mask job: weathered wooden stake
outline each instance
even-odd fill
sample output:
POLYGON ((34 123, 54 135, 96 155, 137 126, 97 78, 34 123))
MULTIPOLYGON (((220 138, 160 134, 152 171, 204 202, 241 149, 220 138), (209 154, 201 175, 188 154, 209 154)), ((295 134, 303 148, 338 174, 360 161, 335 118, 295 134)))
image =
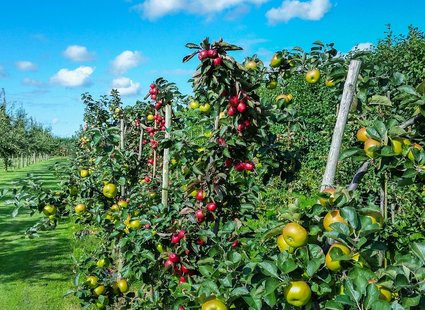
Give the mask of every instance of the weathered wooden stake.
MULTIPOLYGON (((124 120, 122 117, 120 120, 120 150, 123 151, 124 151, 125 131, 124 124, 124 120)), ((124 197, 125 197, 125 185, 121 185, 121 196, 124 197)))
POLYGON ((357 79, 360 71, 361 61, 357 60, 352 60, 350 63, 346 81, 345 83, 335 128, 333 134, 332 141, 329 153, 326 167, 321 186, 321 190, 322 190, 333 185, 342 141, 343 135, 351 104, 353 100, 356 88, 357 79))
MULTIPOLYGON (((169 148, 165 148, 163 154, 163 159, 162 182, 162 204, 166 207, 168 207, 168 202, 169 180, 169 160, 170 162, 169 153, 169 148)), ((165 105, 165 125, 166 129, 165 138, 169 139, 171 135, 170 132, 172 112, 171 104, 170 103, 165 105)))
POLYGON ((140 130, 139 147, 138 157, 138 161, 140 161, 142 156, 143 148, 143 142, 144 130, 143 126, 140 126, 141 130, 140 130))
MULTIPOLYGON (((155 178, 156 174, 157 160, 157 154, 156 147, 153 152, 154 160, 153 167, 152 178, 155 178)), ((155 121, 154 127, 155 131, 157 128, 157 124, 155 121)), ((156 112, 155 110, 155 116, 159 115, 158 114, 157 110, 156 112)))

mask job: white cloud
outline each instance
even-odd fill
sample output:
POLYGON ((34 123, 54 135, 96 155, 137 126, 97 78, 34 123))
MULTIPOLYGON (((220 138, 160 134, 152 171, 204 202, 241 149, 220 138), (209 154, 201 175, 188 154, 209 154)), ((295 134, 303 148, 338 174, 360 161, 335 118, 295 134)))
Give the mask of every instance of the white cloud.
POLYGON ((284 0, 280 7, 271 9, 265 14, 270 24, 276 24, 282 22, 287 22, 294 18, 298 18, 306 20, 320 20, 329 10, 331 6, 330 0, 314 0, 303 2, 296 0, 284 0))
POLYGON ((117 89, 119 93, 123 96, 129 96, 136 95, 139 93, 140 89, 140 83, 135 82, 130 79, 126 77, 121 77, 114 79, 112 82, 112 87, 113 89, 117 89))
POLYGON ((248 4, 252 4, 261 5, 269 0, 217 0, 213 1, 209 0, 146 0, 132 8, 141 13, 144 17, 150 20, 155 20, 163 16, 176 13, 183 12, 198 15, 207 15, 221 12, 225 10, 248 4))
POLYGON ((351 50, 352 51, 367 51, 372 49, 373 48, 373 44, 369 42, 363 42, 365 43, 360 43, 354 46, 351 50))
POLYGON ((63 54, 66 58, 70 59, 73 61, 78 62, 89 61, 93 59, 94 58, 94 54, 93 52, 89 52, 85 46, 73 45, 67 47, 63 54))
POLYGON ((19 70, 24 71, 36 71, 37 69, 37 65, 29 61, 18 61, 17 63, 16 61, 16 66, 19 70))
POLYGON ((138 66, 143 60, 142 54, 138 51, 132 51, 126 50, 117 56, 112 62, 112 72, 115 74, 122 74, 133 68, 138 66))
POLYGON ((70 70, 66 68, 59 70, 55 75, 51 77, 50 81, 55 84, 58 84, 67 87, 77 87, 86 85, 90 83, 89 79, 92 73, 94 72, 94 68, 87 66, 81 66, 73 70, 70 70))
POLYGON ((59 121, 59 119, 55 117, 55 118, 52 119, 51 122, 52 125, 56 125, 59 121))

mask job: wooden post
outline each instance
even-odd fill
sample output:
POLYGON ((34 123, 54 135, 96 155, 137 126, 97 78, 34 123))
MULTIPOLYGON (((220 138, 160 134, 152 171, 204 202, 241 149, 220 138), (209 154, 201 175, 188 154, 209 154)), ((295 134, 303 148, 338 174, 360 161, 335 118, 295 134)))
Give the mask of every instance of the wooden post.
MULTIPOLYGON (((216 113, 217 113, 214 124, 214 129, 216 132, 219 128, 220 118, 220 104, 217 104, 216 113)), ((215 221, 213 231, 216 236, 218 233, 220 223, 221 219, 220 214, 215 218, 215 221)), ((211 162, 211 157, 210 160, 211 162)))
MULTIPOLYGON (((168 202, 169 180, 169 160, 170 162, 169 153, 169 148, 165 148, 163 154, 163 158, 162 181, 162 204, 166 207, 168 207, 168 202)), ((171 137, 170 132, 169 132, 171 124, 171 120, 172 112, 171 103, 167 103, 165 107, 165 125, 166 129, 165 138, 168 139, 171 137)))
POLYGON ((321 191, 333 185, 342 141, 344 131, 350 109, 351 104, 353 100, 356 88, 357 80, 360 71, 361 61, 357 60, 351 60, 341 100, 340 106, 331 144, 326 167, 321 186, 321 191))
MULTIPOLYGON (((156 176, 157 159, 157 154, 156 147, 153 152, 154 159, 153 166, 152 178, 155 178, 156 176)), ((155 131, 157 128, 157 124, 155 121, 154 127, 155 131)), ((155 111, 155 116, 159 115, 158 114, 158 112, 156 109, 155 111)))
MULTIPOLYGON (((124 120, 124 118, 121 118, 120 121, 120 150, 123 151, 124 151, 125 144, 124 146, 125 137, 124 120)), ((121 196, 124 197, 125 197, 125 185, 121 185, 121 196)))
POLYGON ((144 130, 143 126, 140 126, 141 130, 140 130, 139 147, 138 157, 138 161, 140 161, 142 156, 143 148, 143 142, 144 130))

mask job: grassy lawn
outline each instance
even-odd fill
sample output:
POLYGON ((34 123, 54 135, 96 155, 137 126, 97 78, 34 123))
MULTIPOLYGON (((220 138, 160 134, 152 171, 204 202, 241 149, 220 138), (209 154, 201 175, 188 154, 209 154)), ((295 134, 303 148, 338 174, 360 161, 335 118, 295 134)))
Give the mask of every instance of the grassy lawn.
MULTIPOLYGON (((73 250, 72 229, 72 224, 67 222, 60 224, 57 230, 40 233, 41 237, 30 240, 24 238, 24 231, 36 222, 40 215, 29 216, 29 214, 21 213, 15 218, 11 217, 12 208, 3 203, 11 197, 0 198, 0 308, 9 310, 20 309, 29 309, 34 310, 43 309, 80 309, 78 302, 73 296, 64 298, 63 294, 72 288, 72 262, 70 256, 73 250)), ((46 186, 53 188, 57 185, 57 180, 52 171, 53 164, 58 161, 66 164, 66 159, 55 158, 22 169, 9 172, 0 171, 0 189, 9 186, 10 182, 26 177, 27 173, 32 173, 43 178, 46 186)))

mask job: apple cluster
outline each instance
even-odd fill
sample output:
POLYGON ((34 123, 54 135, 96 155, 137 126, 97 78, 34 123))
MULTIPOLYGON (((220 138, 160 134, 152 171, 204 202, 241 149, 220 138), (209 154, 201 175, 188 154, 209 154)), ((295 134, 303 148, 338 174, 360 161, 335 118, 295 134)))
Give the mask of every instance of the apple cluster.
POLYGON ((222 59, 218 54, 218 53, 217 49, 213 48, 213 49, 206 50, 204 49, 200 50, 200 51, 198 55, 199 60, 203 61, 205 59, 212 59, 212 62, 214 66, 221 66, 222 64, 222 59))

